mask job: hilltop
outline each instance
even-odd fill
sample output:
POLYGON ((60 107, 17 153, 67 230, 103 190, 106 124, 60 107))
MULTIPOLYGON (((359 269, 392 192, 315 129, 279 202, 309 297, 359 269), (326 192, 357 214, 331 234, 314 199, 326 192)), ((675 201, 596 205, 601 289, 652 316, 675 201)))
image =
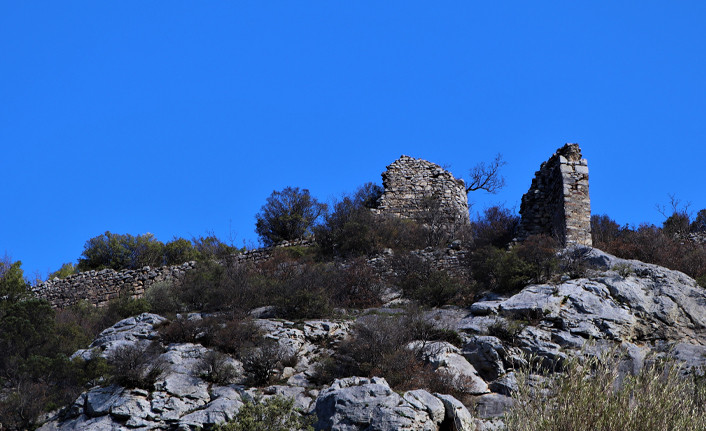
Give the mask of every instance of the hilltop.
MULTIPOLYGON (((633 378, 657 379, 640 387, 656 404, 639 404, 656 421, 648 430, 678 424, 680 429, 704 429, 706 415, 699 401, 706 391, 697 378, 706 364, 706 293, 695 277, 703 282, 706 260, 700 225, 676 208, 663 227, 620 228, 606 216, 591 216, 587 164, 577 144, 566 144, 541 165, 522 201, 519 218, 501 207, 490 208, 474 221, 468 218, 468 191, 501 184, 496 164, 479 168, 468 184, 434 163, 402 155, 383 172, 383 188, 368 184, 328 209, 295 187, 273 193, 258 216, 258 228, 273 246, 242 252, 212 241, 200 248, 176 241, 160 246, 149 239, 107 233, 88 242, 77 274, 61 274, 32 288, 33 300, 17 289, 17 298, 6 297, 1 320, 18 338, 4 337, 3 369, 9 375, 0 408, 3 424, 9 429, 43 423, 40 430, 117 429, 246 429, 247 420, 272 414, 287 424, 275 429, 388 430, 531 430, 539 415, 562 416, 553 429, 580 429, 610 415, 599 409, 620 403, 633 378), (18 347, 22 325, 42 333, 31 317, 20 325, 17 312, 58 316, 54 323, 44 320, 59 342, 44 346, 42 338, 18 347), (608 384, 597 392, 581 384, 587 375, 608 384), (118 249, 134 251, 120 255, 93 253, 97 248, 118 249), (144 256, 170 265, 142 266, 144 256), (552 393, 576 402, 558 405, 552 393), (281 208, 303 208, 293 216, 281 208), (572 377, 577 386, 563 393, 572 377), (71 359, 53 354, 61 350, 71 359)), ((630 415, 630 405, 646 401, 629 398, 612 429, 644 429, 645 420, 630 415)))

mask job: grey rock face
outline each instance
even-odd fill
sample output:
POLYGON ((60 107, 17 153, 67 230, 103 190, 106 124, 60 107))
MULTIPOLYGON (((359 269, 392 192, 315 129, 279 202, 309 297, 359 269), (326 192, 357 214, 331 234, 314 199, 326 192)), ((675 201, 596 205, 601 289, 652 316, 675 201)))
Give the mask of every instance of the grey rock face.
POLYGON ((102 331, 91 344, 88 349, 80 350, 75 353, 72 357, 80 357, 86 360, 90 359, 94 351, 103 357, 107 357, 118 347, 126 345, 133 345, 137 343, 157 339, 158 333, 153 327, 167 320, 161 316, 150 313, 144 313, 140 315, 124 319, 118 322, 114 325, 102 331))
POLYGON ((365 430, 376 431, 411 430, 438 431, 443 420, 449 420, 458 425, 457 430, 472 430, 473 424, 470 414, 464 406, 453 397, 445 395, 432 395, 423 390, 411 391, 401 396, 393 391, 384 379, 377 378, 372 379, 353 377, 334 381, 330 388, 323 390, 316 401, 315 411, 319 419, 315 427, 318 429, 336 431, 360 431, 365 430))

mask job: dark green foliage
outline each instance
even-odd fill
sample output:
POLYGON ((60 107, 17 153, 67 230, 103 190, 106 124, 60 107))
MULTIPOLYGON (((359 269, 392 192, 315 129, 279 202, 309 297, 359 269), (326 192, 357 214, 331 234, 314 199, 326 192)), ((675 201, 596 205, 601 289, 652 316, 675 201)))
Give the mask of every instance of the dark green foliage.
POLYGON ((163 262, 163 251, 164 245, 151 234, 133 236, 129 234, 116 234, 106 231, 105 233, 86 241, 82 255, 78 262, 77 269, 83 271, 111 268, 115 270, 130 269, 137 269, 146 266, 160 266, 163 262))
POLYGON ((479 214, 475 219, 471 221, 471 230, 474 242, 476 247, 492 246, 498 248, 506 247, 515 237, 520 218, 509 210, 499 206, 493 206, 484 210, 482 216, 479 214))
POLYGON ((512 346, 517 346, 519 335, 526 325, 521 322, 514 320, 498 320, 498 321, 488 326, 488 335, 496 337, 508 343, 512 346))
POLYGON ((428 232, 418 223, 412 220, 375 214, 369 210, 379 198, 380 189, 369 183, 359 189, 354 196, 345 196, 333 205, 333 211, 325 215, 323 224, 315 229, 316 238, 321 254, 325 257, 339 256, 344 257, 364 256, 380 252, 386 248, 411 250, 428 246, 428 232))
POLYGON ((10 263, 9 259, 5 258, 0 263, 0 304, 8 303, 12 303, 28 295, 28 285, 24 279, 23 272, 21 268, 21 262, 17 261, 13 263, 10 263))
POLYGON ((226 259, 240 252, 236 247, 227 244, 223 242, 214 235, 208 235, 210 236, 201 237, 192 239, 196 253, 196 259, 201 260, 217 260, 226 259))
POLYGON ((18 262, 5 267, 0 284, 6 294, 0 298, 0 384, 4 388, 0 403, 0 415, 3 425, 9 429, 30 429, 40 413, 66 404, 74 400, 87 384, 95 383, 106 374, 105 360, 96 359, 86 362, 79 360, 72 361, 67 358, 78 348, 85 347, 95 334, 79 324, 92 320, 84 313, 64 311, 57 314, 46 301, 28 297, 20 266, 18 262))
POLYGON ((405 297, 412 299, 425 306, 436 307, 448 304, 463 305, 472 303, 474 290, 467 280, 454 276, 443 270, 434 269, 429 261, 411 253, 397 254, 393 262, 399 285, 402 289, 405 297))
POLYGON ((325 212, 326 206, 312 197, 307 189, 287 187, 281 191, 273 191, 256 216, 256 232, 265 246, 269 246, 285 240, 293 240, 301 238, 310 233, 318 218, 325 212))
POLYGON ((683 235, 687 234, 690 230, 690 226, 691 226, 689 214, 683 211, 675 212, 664 221, 662 228, 665 234, 672 235, 683 235))
POLYGON ((534 235, 529 237, 523 242, 508 251, 491 246, 482 247, 472 252, 470 258, 470 266, 474 280, 482 287, 490 291, 501 293, 514 293, 530 283, 540 283, 547 282, 559 268, 559 261, 556 256, 557 242, 551 238, 543 235, 534 235))
POLYGON ((200 256, 200 254, 192 242, 183 238, 174 238, 173 240, 167 243, 164 247, 164 265, 175 265, 190 261, 197 260, 200 256))
POLYGON ((703 210, 699 210, 694 221, 692 222, 691 227, 691 231, 696 232, 702 232, 706 231, 706 209, 701 209, 703 210))
POLYGON ((275 396, 263 401, 257 400, 250 402, 246 402, 240 409, 236 417, 231 421, 216 427, 214 431, 313 431, 314 429, 311 425, 313 420, 297 413, 294 407, 294 400, 275 396))
MULTIPOLYGON (((159 241, 150 233, 135 236, 128 234, 116 234, 106 231, 105 233, 86 241, 82 255, 75 269, 79 271, 98 270, 108 268, 116 270, 131 269, 139 269, 145 266, 159 267, 165 265, 174 265, 198 259, 221 259, 238 252, 237 248, 226 245, 214 236, 196 238, 191 241, 181 238, 175 238, 166 245, 159 241)), ((67 273, 71 268, 66 263, 58 273, 67 273)))

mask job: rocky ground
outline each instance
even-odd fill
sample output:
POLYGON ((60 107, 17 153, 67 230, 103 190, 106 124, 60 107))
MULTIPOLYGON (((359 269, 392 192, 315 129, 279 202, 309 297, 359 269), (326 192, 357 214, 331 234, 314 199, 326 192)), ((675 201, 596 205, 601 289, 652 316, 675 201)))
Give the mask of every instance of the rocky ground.
MULTIPOLYGON (((106 430, 195 429, 226 421, 234 417, 244 402, 280 395, 293 398, 299 410, 316 414, 315 429, 348 431, 359 430, 490 430, 502 428, 502 415, 514 404, 511 395, 517 384, 515 373, 531 354, 550 365, 575 355, 593 355, 616 347, 624 352, 624 370, 638 371, 650 355, 671 355, 685 362, 688 369, 699 369, 706 364, 706 292, 683 273, 640 262, 623 260, 594 249, 581 256, 592 268, 584 278, 565 279, 557 284, 531 285, 513 296, 486 298, 468 308, 445 307, 427 312, 426 317, 438 326, 457 331, 462 339, 462 347, 440 342, 426 344, 423 348, 429 362, 436 368, 464 378, 466 391, 475 401, 466 406, 452 396, 419 390, 396 393, 383 378, 354 377, 336 380, 331 386, 319 387, 312 383, 316 362, 351 333, 355 319, 294 322, 272 319, 258 319, 255 323, 283 348, 296 356, 296 363, 278 370, 280 383, 262 388, 247 387, 242 364, 233 358, 228 360, 237 374, 232 384, 220 385, 206 380, 198 363, 210 350, 200 345, 187 343, 162 345, 163 352, 158 357, 160 373, 151 389, 128 389, 115 385, 94 388, 84 393, 70 406, 50 417, 40 430, 106 430)), ((122 321, 102 332, 89 349, 75 354, 86 357, 96 353, 105 356, 124 345, 141 345, 160 340, 155 327, 166 319, 155 314, 143 314, 122 321)))

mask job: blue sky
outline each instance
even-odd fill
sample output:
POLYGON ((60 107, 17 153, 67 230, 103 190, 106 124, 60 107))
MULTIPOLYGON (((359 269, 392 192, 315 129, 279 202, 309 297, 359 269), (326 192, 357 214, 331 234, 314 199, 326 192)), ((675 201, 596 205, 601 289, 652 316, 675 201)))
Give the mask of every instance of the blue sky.
POLYGON ((593 213, 606 213, 621 223, 662 222, 654 205, 667 203, 670 192, 697 210, 706 207, 703 178, 706 135, 706 3, 701 1, 563 2, 426 2, 408 1, 309 2, 45 1, 0 3, 0 173, 4 191, 0 206, 0 252, 22 262, 27 276, 43 275, 79 258, 86 240, 107 231, 136 234, 150 232, 165 242, 178 235, 189 238, 211 232, 238 245, 256 243, 254 216, 271 192, 290 185, 308 189, 325 202, 368 181, 379 182, 384 168, 403 153, 449 166, 454 175, 463 176, 475 164, 503 153, 507 185, 498 195, 470 194, 474 212, 497 202, 516 208, 541 162, 566 142, 579 142, 589 163, 593 213))

